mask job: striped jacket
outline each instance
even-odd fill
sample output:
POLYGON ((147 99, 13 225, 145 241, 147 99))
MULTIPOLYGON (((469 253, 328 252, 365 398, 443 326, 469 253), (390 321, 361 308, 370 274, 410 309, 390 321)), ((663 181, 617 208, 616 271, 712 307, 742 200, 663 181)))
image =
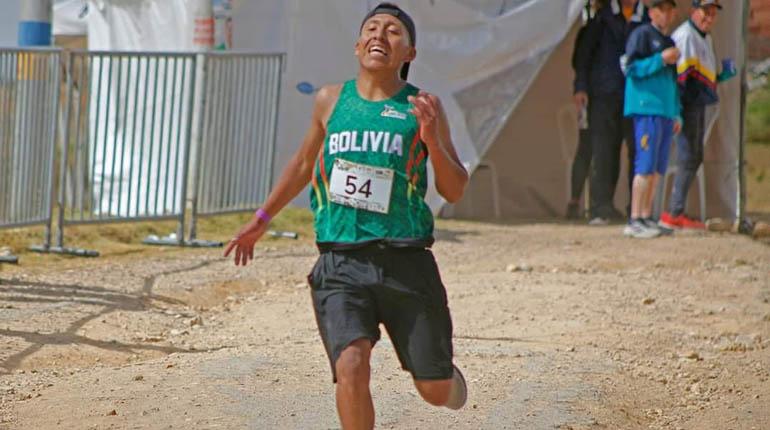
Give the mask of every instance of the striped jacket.
POLYGON ((709 34, 703 33, 689 20, 684 23, 673 33, 672 38, 680 51, 681 55, 677 63, 677 80, 679 84, 682 102, 683 106, 692 105, 710 105, 718 102, 717 84, 720 80, 717 71, 717 62, 712 38, 709 34))

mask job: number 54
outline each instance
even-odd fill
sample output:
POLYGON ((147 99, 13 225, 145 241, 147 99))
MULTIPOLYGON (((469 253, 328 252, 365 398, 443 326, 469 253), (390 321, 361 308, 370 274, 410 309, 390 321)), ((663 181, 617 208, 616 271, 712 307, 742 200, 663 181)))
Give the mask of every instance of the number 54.
POLYGON ((347 175, 346 180, 345 193, 351 196, 355 195, 356 193, 364 195, 368 199, 372 194, 370 190, 371 184, 371 179, 366 180, 361 186, 358 186, 356 182, 358 179, 358 177, 354 175, 347 175))

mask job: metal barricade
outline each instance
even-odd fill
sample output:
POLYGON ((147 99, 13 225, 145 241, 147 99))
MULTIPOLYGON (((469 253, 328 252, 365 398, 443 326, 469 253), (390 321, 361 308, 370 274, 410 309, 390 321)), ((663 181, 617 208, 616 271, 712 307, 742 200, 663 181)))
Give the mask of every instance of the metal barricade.
POLYGON ((190 240, 195 241, 197 216, 220 214, 252 210, 267 197, 273 178, 281 81, 284 58, 281 54, 208 53, 204 55, 204 78, 199 126, 200 145, 197 150, 190 236, 190 240))
POLYGON ((44 245, 32 248, 37 251, 96 256, 97 252, 64 247, 64 229, 70 225, 111 222, 177 219, 176 234, 152 243, 203 246, 205 241, 196 240, 196 219, 201 216, 251 210, 266 198, 272 183, 281 81, 284 59, 282 54, 115 52, 0 49, 0 228, 39 224, 47 225, 44 245), (194 173, 191 191, 192 213, 189 241, 184 240, 189 175, 194 173), (51 234, 54 212, 53 191, 58 191, 55 239, 51 234), (194 149, 192 131, 198 131, 199 143, 194 149), (62 88, 60 69, 65 71, 66 83, 62 88), (56 132, 61 127, 60 146, 56 145, 56 132), (191 162, 192 149, 197 157, 194 167, 191 162), (195 77, 199 64, 204 74, 195 77), (60 91, 65 99, 59 110, 60 91))
POLYGON ((64 114, 64 134, 66 138, 66 149, 62 151, 60 184, 58 202, 59 209, 56 245, 51 251, 87 255, 94 255, 82 250, 63 248, 63 230, 66 225, 107 222, 178 219, 175 242, 183 244, 191 126, 195 95, 196 53, 160 53, 72 51, 67 61, 67 102, 64 114))
MULTIPOLYGON (((0 228, 40 225, 46 225, 46 242, 50 239, 54 169, 60 84, 60 69, 61 51, 57 49, 4 49, 0 50, 0 228)), ((4 256, 1 261, 14 262, 16 257, 4 256)))

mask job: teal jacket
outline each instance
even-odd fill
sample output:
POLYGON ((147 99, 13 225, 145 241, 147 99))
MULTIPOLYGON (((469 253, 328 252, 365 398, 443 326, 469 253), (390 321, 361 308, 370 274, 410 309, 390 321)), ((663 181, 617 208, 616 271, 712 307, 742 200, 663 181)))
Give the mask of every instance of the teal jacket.
POLYGON ((662 34, 649 23, 636 29, 629 38, 626 49, 626 54, 623 60, 626 77, 626 87, 624 107, 624 116, 645 115, 652 115, 666 117, 681 123, 679 90, 677 84, 676 66, 665 64, 662 57, 662 51, 675 45, 671 38, 662 34))

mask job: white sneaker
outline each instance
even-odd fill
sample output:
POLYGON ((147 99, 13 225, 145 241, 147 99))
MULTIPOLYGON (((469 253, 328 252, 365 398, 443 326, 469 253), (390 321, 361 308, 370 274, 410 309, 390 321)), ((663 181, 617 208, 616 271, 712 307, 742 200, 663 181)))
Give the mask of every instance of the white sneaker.
POLYGON ((650 229, 656 230, 662 233, 661 227, 651 218, 648 218, 643 220, 644 223, 647 228, 650 229))
POLYGON ((635 227, 630 224, 626 224, 626 225, 623 230, 623 235, 627 237, 633 237, 635 233, 636 230, 635 227))
POLYGON ((673 229, 668 228, 663 224, 659 221, 656 222, 653 218, 648 218, 644 220, 646 225, 650 228, 658 229, 660 236, 664 236, 673 234, 673 229))
POLYGON ((594 217, 589 221, 588 225, 595 226, 605 226, 609 224, 609 220, 608 218, 598 217, 594 217))
POLYGON ((632 220, 624 229, 623 234, 634 238, 643 239, 649 239, 654 238, 660 236, 661 232, 658 228, 651 228, 646 225, 643 221, 637 220, 632 220))
POLYGON ((650 239, 659 237, 661 234, 660 230, 655 229, 645 228, 642 232, 638 232, 632 237, 639 239, 650 239))
POLYGON ((467 400, 467 386, 464 377, 457 366, 453 366, 453 372, 449 398, 447 402, 444 406, 451 409, 456 410, 461 409, 465 404, 467 400))

